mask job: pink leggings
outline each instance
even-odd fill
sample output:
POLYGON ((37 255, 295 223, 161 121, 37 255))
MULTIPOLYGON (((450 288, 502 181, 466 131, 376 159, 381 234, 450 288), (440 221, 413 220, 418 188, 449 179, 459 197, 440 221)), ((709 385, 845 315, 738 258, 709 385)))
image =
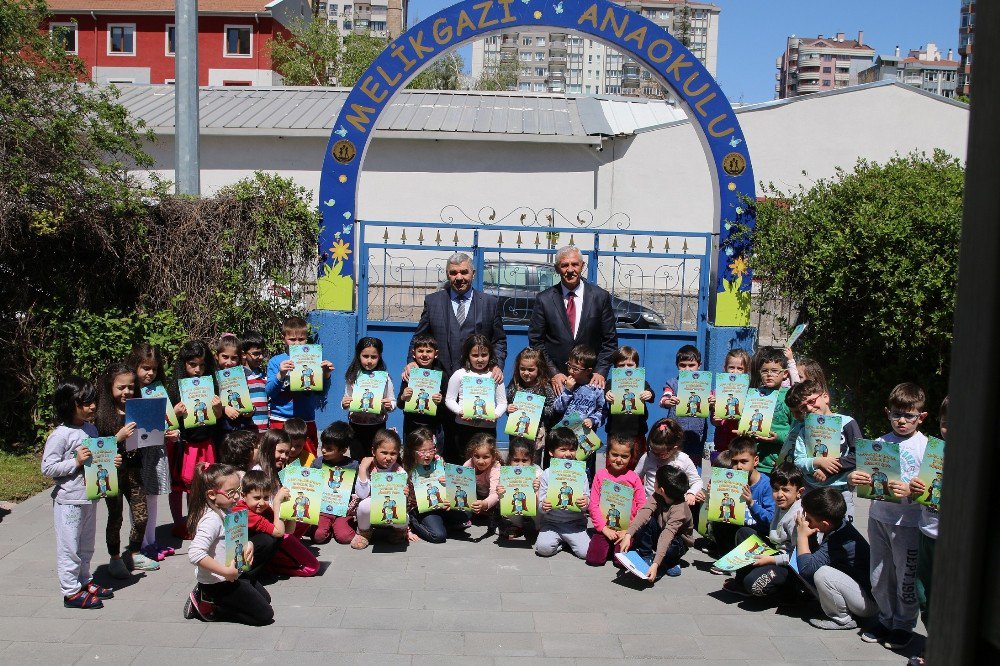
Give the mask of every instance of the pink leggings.
POLYGON ((349 518, 320 513, 319 522, 312 536, 312 541, 317 544, 324 544, 329 542, 333 538, 338 544, 349 544, 352 540, 356 533, 349 518))
POLYGON ((319 562, 309 549, 304 546, 298 537, 289 534, 285 534, 268 566, 269 570, 276 574, 294 577, 311 577, 317 574, 320 567, 319 562))

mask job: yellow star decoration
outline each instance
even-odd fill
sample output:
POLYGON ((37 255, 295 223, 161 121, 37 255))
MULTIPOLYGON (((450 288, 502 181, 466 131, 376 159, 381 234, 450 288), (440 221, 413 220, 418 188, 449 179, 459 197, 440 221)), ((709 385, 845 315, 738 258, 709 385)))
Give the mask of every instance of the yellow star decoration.
POLYGON ((347 176, 342 174, 342 175, 339 176, 339 182, 344 183, 346 183, 348 179, 347 176))
POLYGON ((729 268, 738 282, 741 279, 743 275, 747 273, 748 269, 747 261, 741 256, 736 258, 729 264, 729 268))
POLYGON ((533 15, 536 20, 541 19, 542 17, 542 12, 540 11, 535 11, 533 15))
POLYGON ((732 182, 731 181, 728 185, 728 189, 731 191, 735 191, 736 189, 736 184, 732 182))
POLYGON ((344 261, 352 251, 349 245, 341 239, 336 242, 330 249, 330 250, 335 261, 344 261))

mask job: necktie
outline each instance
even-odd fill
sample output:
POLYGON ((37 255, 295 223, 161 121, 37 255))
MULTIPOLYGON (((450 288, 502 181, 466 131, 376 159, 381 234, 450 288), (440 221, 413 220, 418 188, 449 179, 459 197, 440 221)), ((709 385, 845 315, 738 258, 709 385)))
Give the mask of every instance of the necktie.
POLYGON ((467 315, 467 304, 468 302, 466 298, 461 298, 458 302, 456 317, 458 322, 460 326, 463 325, 467 315))
POLYGON ((572 334, 575 338, 576 319, 575 292, 568 292, 567 297, 566 313, 568 318, 571 336, 572 334))

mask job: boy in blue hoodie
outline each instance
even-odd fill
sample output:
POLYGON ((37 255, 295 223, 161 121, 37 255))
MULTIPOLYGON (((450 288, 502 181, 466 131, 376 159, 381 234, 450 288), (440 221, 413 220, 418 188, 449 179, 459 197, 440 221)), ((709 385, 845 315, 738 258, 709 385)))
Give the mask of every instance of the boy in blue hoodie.
MULTIPOLYGON (((731 441, 729 448, 731 468, 748 472, 748 483, 743 489, 740 500, 746 504, 745 528, 738 525, 726 523, 713 523, 712 532, 721 555, 727 553, 742 541, 749 537, 748 531, 751 530, 763 539, 767 539, 771 521, 775 511, 775 504, 769 477, 756 469, 759 462, 756 445, 752 438, 745 436, 738 436, 731 441)), ((728 572, 712 567, 711 572, 722 576, 728 572)))

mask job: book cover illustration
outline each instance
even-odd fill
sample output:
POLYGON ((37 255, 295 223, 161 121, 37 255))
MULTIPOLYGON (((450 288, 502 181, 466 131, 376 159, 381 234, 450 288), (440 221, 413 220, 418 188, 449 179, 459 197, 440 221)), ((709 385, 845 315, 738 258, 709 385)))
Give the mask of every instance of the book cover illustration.
POLYGON ((603 479, 601 486, 601 496, 599 506, 601 514, 605 519, 608 527, 617 531, 627 530, 630 524, 632 507, 635 491, 631 486, 608 479, 603 479))
POLYGON ((289 489, 290 499, 282 503, 279 518, 283 520, 293 520, 303 524, 317 525, 321 511, 324 482, 323 470, 310 467, 298 466, 287 466, 283 471, 282 484, 289 489))
POLYGON ((581 510, 575 503, 578 498, 587 495, 587 487, 586 466, 584 461, 578 460, 552 459, 550 463, 548 485, 546 498, 551 505, 553 511, 566 511, 581 512, 581 510))
POLYGON ((775 469, 783 464, 788 463, 794 464, 795 454, 795 447, 797 439, 802 432, 803 426, 801 422, 795 422, 790 429, 789 434, 783 443, 776 461, 775 462, 775 469))
POLYGON ((347 515, 356 476, 356 470, 337 466, 322 465, 322 476, 321 513, 343 517, 347 515))
POLYGON ((460 397, 462 408, 462 418, 470 420, 496 421, 495 395, 496 385, 493 379, 489 377, 466 375, 462 380, 460 397))
POLYGON ((352 397, 349 406, 349 412, 358 413, 381 414, 383 410, 382 401, 384 397, 389 375, 386 371, 374 371, 370 372, 360 371, 353 385, 352 397))
POLYGON ((532 466, 501 466, 499 484, 504 487, 505 493, 500 502, 500 508, 501 516, 507 517, 514 516, 522 516, 533 517, 537 515, 537 495, 532 484, 536 477, 536 468, 532 466))
POLYGON ((596 433, 591 429, 587 428, 583 421, 583 417, 577 412, 568 412, 560 422, 556 424, 555 428, 565 427, 573 431, 577 438, 579 445, 576 456, 577 460, 584 461, 601 447, 602 443, 596 433))
POLYGON ((901 472, 898 443, 879 440, 860 439, 856 440, 856 452, 857 470, 869 474, 872 480, 870 484, 857 486, 857 497, 878 501, 900 502, 900 499, 893 494, 889 486, 889 481, 901 481, 901 472))
POLYGON ((453 510, 459 510, 472 513, 472 505, 477 499, 475 471, 473 468, 445 463, 444 467, 445 471, 447 496, 453 510))
POLYGON ((179 429, 179 423, 168 395, 167 391, 162 382, 156 381, 140 389, 140 397, 148 399, 151 398, 163 398, 166 402, 165 410, 166 422, 166 431, 176 430, 179 429))
POLYGON ((125 409, 124 424, 135 422, 136 428, 132 435, 127 438, 125 444, 127 451, 133 451, 139 448, 164 445, 165 427, 164 415, 168 401, 163 398, 136 398, 126 400, 125 409))
POLYGON ((224 406, 234 408, 242 414, 250 414, 254 411, 245 372, 243 366, 235 366, 235 367, 218 370, 215 374, 218 390, 218 394, 224 406))
POLYGON ((725 571, 734 571, 753 564, 755 557, 762 556, 775 555, 779 552, 772 548, 755 533, 739 544, 731 551, 715 562, 714 566, 725 571))
POLYGON ((940 510, 943 475, 944 451, 945 444, 944 440, 929 436, 919 472, 917 476, 926 486, 926 492, 917 498, 917 502, 926 506, 935 512, 940 510))
POLYGON ((406 525, 408 518, 405 493, 408 478, 406 473, 401 470, 397 472, 376 472, 371 475, 371 525, 393 526, 406 525))
POLYGON ((827 415, 810 413, 805 416, 802 432, 807 455, 812 458, 824 457, 839 458, 841 454, 842 430, 842 417, 838 415, 827 415))
POLYGON ((651 565, 644 560, 634 549, 626 552, 621 552, 615 553, 615 559, 620 564, 628 571, 639 578, 643 579, 647 579, 651 565))
POLYGON ((225 541, 225 566, 234 567, 239 571, 244 572, 250 569, 244 558, 244 549, 249 540, 248 527, 248 510, 241 510, 228 513, 223 516, 225 541))
POLYGON ((211 404, 216 395, 213 379, 209 376, 189 378, 182 378, 178 383, 181 401, 187 409, 187 414, 184 419, 184 427, 189 429, 201 426, 207 426, 216 424, 216 416, 211 404))
POLYGON ((785 345, 789 348, 791 348, 797 340, 798 340, 808 327, 808 323, 797 324, 790 334, 785 345))
POLYGON ((93 455, 84 465, 84 474, 86 497, 89 501, 108 497, 114 497, 119 494, 118 471, 114 464, 114 460, 118 453, 117 440, 113 435, 108 437, 88 438, 83 439, 82 445, 88 448, 93 455))
POLYGON ((417 464, 410 474, 411 482, 413 486, 418 512, 423 513, 440 509, 441 505, 449 501, 447 489, 445 484, 446 480, 444 464, 440 459, 436 459, 431 465, 425 465, 417 464), (441 482, 444 477, 445 482, 441 482))
POLYGON ((727 468, 713 468, 712 473, 708 509, 708 521, 719 522, 741 525, 745 524, 745 515, 746 507, 741 497, 744 486, 748 485, 749 472, 727 468))
POLYGON ((612 368, 610 372, 611 392, 615 395, 615 400, 610 406, 610 414, 617 415, 645 415, 645 405, 639 397, 645 389, 645 368, 637 367, 635 368, 612 368))
POLYGON ((749 374, 741 373, 716 373, 716 391, 715 418, 720 419, 739 420, 742 415, 745 400, 749 387, 750 379, 749 374))
POLYGON ((515 411, 508 415, 505 433, 513 437, 517 437, 535 441, 540 423, 546 397, 527 391, 516 391, 513 401, 515 411))
POLYGON ((288 375, 289 385, 289 390, 294 392, 313 391, 319 392, 323 390, 323 374, 322 365, 323 355, 322 346, 318 344, 306 344, 302 345, 289 345, 289 358, 295 365, 288 375))
POLYGON ((770 429, 776 407, 779 391, 765 388, 752 388, 747 391, 744 407, 737 430, 738 434, 757 435, 765 438, 771 434, 770 429))
POLYGON ((436 417, 438 405, 431 400, 433 395, 441 393, 442 371, 432 369, 414 368, 410 371, 408 386, 413 392, 411 398, 404 403, 403 411, 409 413, 422 414, 436 417))
POLYGON ((712 390, 713 373, 702 371, 680 371, 677 383, 678 390, 677 395, 679 402, 676 408, 676 416, 681 417, 688 417, 707 418, 710 414, 708 401, 712 390))

